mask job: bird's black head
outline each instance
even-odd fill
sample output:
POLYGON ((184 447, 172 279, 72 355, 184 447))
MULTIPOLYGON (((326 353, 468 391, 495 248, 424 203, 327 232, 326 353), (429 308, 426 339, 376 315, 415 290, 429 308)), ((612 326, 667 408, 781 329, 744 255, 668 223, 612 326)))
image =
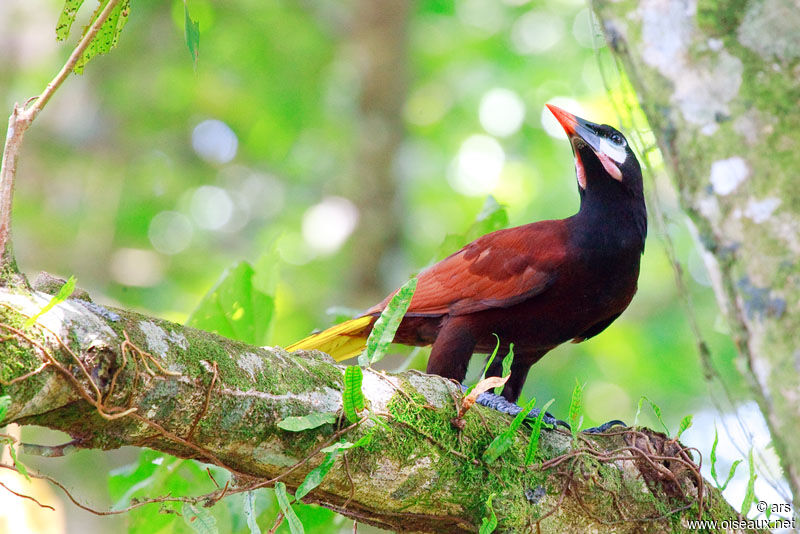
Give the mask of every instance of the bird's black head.
POLYGON ((617 233, 629 233, 639 239, 643 250, 646 233, 646 210, 644 201, 642 175, 640 164, 624 136, 612 126, 593 123, 569 113, 553 105, 546 104, 567 133, 573 150, 581 200, 581 212, 587 220, 613 229, 617 233))
POLYGON ((588 190, 608 187, 609 183, 602 183, 611 179, 629 193, 638 196, 642 194, 642 175, 639 163, 625 137, 612 126, 593 123, 569 113, 548 103, 547 106, 563 127, 569 138, 575 158, 576 172, 582 198, 588 190))

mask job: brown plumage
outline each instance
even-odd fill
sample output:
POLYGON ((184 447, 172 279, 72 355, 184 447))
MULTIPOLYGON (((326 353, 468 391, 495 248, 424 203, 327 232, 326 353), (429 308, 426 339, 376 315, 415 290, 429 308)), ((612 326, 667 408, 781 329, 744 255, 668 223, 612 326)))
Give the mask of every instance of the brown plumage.
MULTIPOLYGON (((502 355, 513 342, 515 355, 510 378, 502 393, 510 401, 517 400, 530 367, 552 348, 567 341, 579 342, 599 334, 625 310, 635 293, 646 232, 646 215, 639 164, 621 134, 610 126, 593 124, 549 105, 567 132, 574 151, 581 203, 578 213, 566 219, 542 221, 487 234, 419 274, 416 292, 395 337, 395 342, 412 345, 433 345, 426 371, 462 382, 472 353, 492 352, 499 336, 502 355)), ((318 348, 342 359, 357 354, 373 324, 390 299, 392 294, 357 318, 291 345, 289 350, 318 348)), ((497 358, 487 375, 500 375, 502 358, 497 358)))

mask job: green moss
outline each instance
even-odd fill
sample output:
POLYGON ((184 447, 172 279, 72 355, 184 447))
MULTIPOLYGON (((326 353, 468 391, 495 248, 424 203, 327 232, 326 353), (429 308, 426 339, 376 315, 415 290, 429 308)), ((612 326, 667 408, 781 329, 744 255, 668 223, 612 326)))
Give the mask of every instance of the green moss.
POLYGON ((698 0, 696 14, 696 20, 699 27, 708 35, 722 37, 735 34, 748 5, 748 0, 698 0))

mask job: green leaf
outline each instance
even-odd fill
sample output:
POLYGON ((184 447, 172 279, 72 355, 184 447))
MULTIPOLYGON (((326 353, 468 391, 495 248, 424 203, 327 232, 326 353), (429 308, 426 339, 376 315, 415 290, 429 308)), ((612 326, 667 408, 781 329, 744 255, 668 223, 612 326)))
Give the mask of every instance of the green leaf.
POLYGON ((753 451, 751 447, 748 458, 749 470, 749 476, 746 491, 741 508, 742 517, 746 518, 755 499, 754 488, 754 483, 757 477, 754 466, 753 451))
POLYGON ((634 421, 634 425, 636 425, 644 401, 647 401, 651 407, 657 419, 660 423, 664 429, 665 434, 669 435, 669 430, 662 417, 662 411, 658 405, 657 405, 646 396, 642 396, 638 403, 637 410, 634 421))
POLYGON ((496 528, 498 524, 497 518, 492 506, 492 500, 495 495, 494 493, 489 495, 486 501, 486 508, 489 515, 487 517, 483 517, 481 526, 479 530, 479 534, 489 534, 493 533, 496 528))
POLYGON ((710 453, 710 459, 711 465, 710 470, 712 478, 717 486, 719 488, 719 482, 717 476, 716 466, 717 460, 716 451, 718 444, 718 431, 715 424, 715 436, 710 453))
POLYGON ((358 412, 364 409, 364 396, 361 388, 363 377, 362 369, 358 366, 348 366, 345 370, 344 380, 343 401, 343 411, 349 422, 354 423, 359 420, 358 412))
POLYGON ((363 436, 354 443, 344 440, 337 442, 320 450, 320 452, 327 453, 340 451, 364 446, 371 442, 374 433, 377 427, 373 427, 363 436))
POLYGON ((727 487, 729 483, 732 479, 738 467, 743 461, 742 459, 738 459, 733 462, 730 468, 726 479, 723 485, 718 487, 720 491, 724 491, 727 487))
POLYGON ((411 302, 417 283, 417 278, 412 278, 399 288, 377 320, 368 338, 365 351, 358 358, 359 366, 366 367, 379 361, 383 358, 394 338, 396 332, 411 302))
POLYGON ((250 533, 251 534, 261 534, 261 531, 257 523, 257 514, 255 508, 255 493, 252 491, 247 491, 244 495, 243 506, 243 510, 250 533))
POLYGON ((488 359, 486 363, 482 374, 478 381, 474 384, 468 387, 465 392, 465 396, 469 395, 473 390, 478 383, 485 379, 487 373, 489 368, 496 356, 498 352, 500 344, 500 339, 497 334, 493 333, 497 341, 494 349, 492 353, 488 359))
POLYGON ((334 465, 339 451, 338 450, 327 453, 320 465, 310 471, 295 492, 295 498, 298 502, 306 495, 320 484, 324 478, 334 465))
POLYGON ((16 450, 16 448, 12 445, 10 443, 8 449, 12 458, 13 463, 15 466, 18 472, 24 476, 28 482, 31 482, 31 479, 28 473, 26 466, 18 460, 16 450))
POLYGON ((58 41, 64 41, 69 35, 71 27, 75 20, 78 12, 84 1, 85 0, 65 0, 64 6, 57 22, 56 29, 56 37, 58 41))
POLYGON ((582 406, 584 385, 580 384, 576 377, 575 386, 573 390, 568 414, 571 430, 574 438, 576 436, 579 430, 580 424, 582 421, 582 406))
MULTIPOLYGON (((513 343, 511 343, 509 347, 509 352, 503 360, 502 365, 502 377, 506 377, 510 376, 511 372, 511 368, 514 358, 513 343)), ((494 393, 497 395, 501 395, 504 388, 504 385, 499 387, 495 388, 494 393)))
MULTIPOLYGON (((96 56, 108 52, 117 44, 121 31, 127 22, 130 11, 130 0, 123 0, 114 7, 106 20, 101 26, 82 56, 74 67, 74 71, 79 74, 82 73, 87 63, 96 56)), ((97 19, 110 0, 102 0, 93 14, 89 23, 84 30, 84 35, 97 19)))
POLYGON ((52 297, 48 303, 36 314, 25 321, 24 328, 28 328, 34 324, 37 320, 40 317, 57 305, 68 299, 75 289, 76 281, 75 276, 70 276, 66 283, 61 287, 56 295, 52 297))
POLYGON ((462 234, 450 234, 446 236, 437 253, 437 258, 443 258, 458 250, 468 243, 484 235, 508 226, 508 215, 505 207, 498 203, 492 195, 487 197, 482 209, 476 218, 475 222, 462 234))
POLYGON ((518 413, 507 429, 497 436, 494 439, 483 453, 483 460, 490 464, 497 460, 497 458, 509 449, 514 442, 514 434, 519 428, 529 412, 532 410, 536 402, 536 398, 532 398, 525 406, 520 413, 518 413))
POLYGON ((332 424, 336 422, 336 413, 325 412, 327 413, 313 413, 303 416, 289 416, 277 423, 278 427, 284 430, 295 432, 316 428, 325 424, 332 424))
POLYGON ((275 306, 273 295, 266 292, 268 284, 260 280, 262 269, 260 264, 258 273, 248 262, 239 262, 224 272, 216 284, 203 298, 187 321, 187 326, 214 332, 226 337, 255 345, 263 345, 267 343, 275 306))
POLYGON ((9 407, 11 403, 11 397, 7 395, 2 395, 4 396, 0 396, 0 424, 4 420, 9 407))
POLYGON ((534 422, 528 447, 526 453, 524 465, 530 465, 533 461, 537 452, 538 452, 541 429, 543 418, 548 408, 554 401, 554 399, 550 399, 540 410, 539 414, 534 422))
POLYGON ((675 439, 680 439, 681 435, 689 428, 692 426, 693 419, 693 415, 690 414, 685 416, 680 420, 679 429, 677 435, 675 439))
POLYGON ((199 534, 218 534, 216 520, 207 509, 184 501, 182 508, 182 513, 184 520, 193 530, 199 534))
POLYGON ((289 527, 291 534, 304 534, 304 528, 289 502, 289 498, 287 493, 285 484, 282 482, 277 482, 275 485, 275 492, 278 503, 283 513, 289 527))
POLYGON ((184 18, 185 40, 191 55, 194 67, 196 70, 199 54, 199 23, 191 19, 186 1, 184 0, 184 18))

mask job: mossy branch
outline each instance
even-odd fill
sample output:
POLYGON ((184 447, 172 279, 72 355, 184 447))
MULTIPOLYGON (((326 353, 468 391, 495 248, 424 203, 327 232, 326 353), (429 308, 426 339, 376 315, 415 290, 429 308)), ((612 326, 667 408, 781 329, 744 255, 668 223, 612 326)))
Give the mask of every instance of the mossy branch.
POLYGON ((363 387, 368 409, 358 423, 327 424, 300 432, 289 432, 276 427, 284 417, 342 411, 343 369, 322 353, 289 354, 279 348, 257 348, 162 320, 120 310, 108 310, 84 300, 68 299, 40 317, 34 327, 25 330, 22 324, 49 300, 49 295, 0 289, 0 381, 2 392, 12 398, 5 423, 33 424, 63 431, 73 437, 70 447, 111 449, 127 445, 145 447, 226 467, 237 475, 235 485, 219 491, 229 494, 274 484, 278 480, 295 489, 309 471, 323 460, 322 448, 342 438, 353 442, 370 430, 375 435, 367 446, 347 451, 347 467, 342 458, 304 502, 315 502, 366 523, 400 531, 473 532, 481 522, 487 497, 494 492, 493 508, 499 520, 499 531, 520 532, 540 527, 542 532, 562 532, 579 526, 599 532, 640 532, 644 523, 651 532, 670 532, 688 518, 735 519, 735 511, 703 482, 688 451, 675 441, 643 428, 596 436, 582 435, 576 445, 568 434, 558 431, 543 431, 536 466, 523 466, 529 431, 523 427, 516 433, 514 446, 491 466, 480 459, 485 448, 509 423, 509 417, 477 405, 466 412, 461 431, 450 423, 459 411, 460 389, 448 380, 413 372, 387 376, 365 369, 363 387), (376 427, 368 412, 384 421, 376 427))

